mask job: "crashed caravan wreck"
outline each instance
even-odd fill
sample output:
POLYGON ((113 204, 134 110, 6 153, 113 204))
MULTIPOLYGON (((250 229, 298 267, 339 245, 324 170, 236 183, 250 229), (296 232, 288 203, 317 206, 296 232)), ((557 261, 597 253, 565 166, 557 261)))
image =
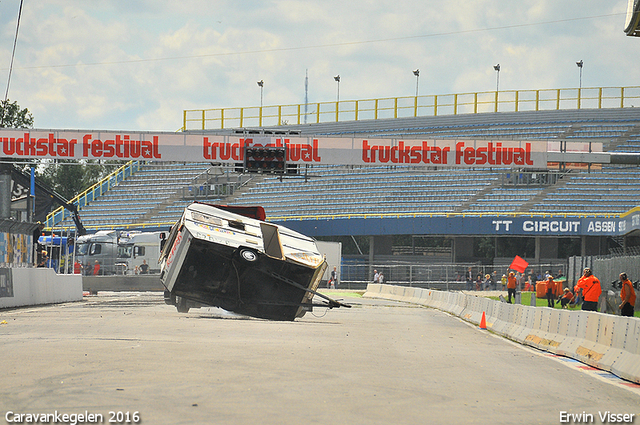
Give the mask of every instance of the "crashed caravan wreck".
POLYGON ((319 306, 331 308, 348 306, 315 292, 327 266, 324 256, 320 253, 313 239, 281 226, 265 222, 264 208, 260 207, 241 207, 217 206, 196 202, 186 208, 181 218, 173 227, 160 256, 161 280, 166 289, 165 300, 168 304, 175 304, 180 312, 188 312, 189 308, 203 305, 219 307, 240 314, 274 320, 292 320, 303 315, 314 306, 319 306), (324 299, 324 303, 312 304, 314 294, 324 299))

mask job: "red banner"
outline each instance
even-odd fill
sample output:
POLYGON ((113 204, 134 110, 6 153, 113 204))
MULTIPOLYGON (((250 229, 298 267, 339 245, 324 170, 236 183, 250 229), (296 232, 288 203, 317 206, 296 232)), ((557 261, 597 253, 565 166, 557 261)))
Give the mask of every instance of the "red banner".
POLYGON ((76 130, 32 130, 0 129, 0 157, 19 158, 86 159, 112 159, 130 160, 238 163, 244 161, 244 149, 250 147, 286 147, 287 163, 347 165, 419 165, 436 166, 481 167, 547 168, 547 142, 529 141, 441 140, 419 140, 300 137, 276 137, 264 136, 246 137, 213 135, 200 132, 170 133, 94 131, 76 130))

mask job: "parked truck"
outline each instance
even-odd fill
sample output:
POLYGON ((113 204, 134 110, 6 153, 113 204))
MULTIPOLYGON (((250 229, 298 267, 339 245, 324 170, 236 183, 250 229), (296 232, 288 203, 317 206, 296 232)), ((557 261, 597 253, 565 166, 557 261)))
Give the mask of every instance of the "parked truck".
POLYGON ((165 232, 120 232, 113 230, 102 230, 90 235, 80 236, 76 243, 76 261, 82 265, 83 274, 88 275, 96 274, 101 275, 122 274, 159 273, 158 261, 164 238, 165 232), (149 267, 143 267, 144 263, 149 267), (97 269, 96 264, 100 265, 97 269))
POLYGON ((165 236, 165 232, 136 232, 121 235, 119 242, 119 262, 127 264, 127 271, 137 274, 160 273, 160 268, 158 261, 165 236), (145 263, 148 267, 143 267, 145 263))

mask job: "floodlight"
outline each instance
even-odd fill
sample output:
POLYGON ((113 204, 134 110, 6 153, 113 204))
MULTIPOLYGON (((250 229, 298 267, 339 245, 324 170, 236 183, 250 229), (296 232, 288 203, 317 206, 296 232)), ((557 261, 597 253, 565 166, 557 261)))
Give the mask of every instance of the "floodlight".
POLYGON ((266 171, 273 172, 284 172, 286 165, 286 147, 255 147, 253 148, 245 147, 244 165, 244 169, 249 172, 262 172, 266 171))

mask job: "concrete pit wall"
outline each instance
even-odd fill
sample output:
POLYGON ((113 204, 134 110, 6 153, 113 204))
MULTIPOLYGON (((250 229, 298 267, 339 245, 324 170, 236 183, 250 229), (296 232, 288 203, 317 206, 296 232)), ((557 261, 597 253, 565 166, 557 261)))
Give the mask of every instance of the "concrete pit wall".
POLYGON ((84 290, 94 294, 100 291, 140 291, 144 292, 151 291, 164 291, 164 287, 160 279, 160 274, 147 275, 123 276, 118 275, 102 276, 84 276, 82 282, 84 290))
POLYGON ((418 304, 442 310, 475 324, 479 324, 484 312, 488 330, 523 344, 556 354, 572 358, 597 368, 608 371, 624 379, 640 384, 640 319, 632 317, 624 317, 595 312, 562 310, 545 307, 536 307, 505 303, 467 294, 380 284, 369 284, 363 297, 368 298, 379 298, 418 304))
POLYGON ((79 301, 83 300, 82 279, 81 275, 57 275, 53 269, 45 268, 2 268, 0 272, 0 308, 5 308, 79 301))

